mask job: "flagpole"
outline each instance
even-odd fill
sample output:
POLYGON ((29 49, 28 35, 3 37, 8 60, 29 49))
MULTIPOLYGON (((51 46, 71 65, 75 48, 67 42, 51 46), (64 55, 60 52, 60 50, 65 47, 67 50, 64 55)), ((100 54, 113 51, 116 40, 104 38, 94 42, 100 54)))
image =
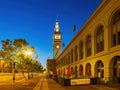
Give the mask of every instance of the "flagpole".
POLYGON ((76 25, 74 24, 72 27, 72 39, 74 37, 74 33, 76 29, 76 25))

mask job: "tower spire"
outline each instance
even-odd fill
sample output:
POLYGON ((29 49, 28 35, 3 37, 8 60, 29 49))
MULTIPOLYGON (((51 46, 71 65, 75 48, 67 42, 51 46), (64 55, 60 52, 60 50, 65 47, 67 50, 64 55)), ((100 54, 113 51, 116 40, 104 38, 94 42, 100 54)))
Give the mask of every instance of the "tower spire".
POLYGON ((59 24, 56 18, 56 21, 54 31, 56 32, 60 32, 59 24))
POLYGON ((58 57, 61 52, 61 49, 62 45, 61 47, 62 43, 61 45, 62 41, 62 38, 60 30, 58 20, 57 22, 57 17, 56 19, 54 31, 53 38, 53 57, 54 59, 58 57))

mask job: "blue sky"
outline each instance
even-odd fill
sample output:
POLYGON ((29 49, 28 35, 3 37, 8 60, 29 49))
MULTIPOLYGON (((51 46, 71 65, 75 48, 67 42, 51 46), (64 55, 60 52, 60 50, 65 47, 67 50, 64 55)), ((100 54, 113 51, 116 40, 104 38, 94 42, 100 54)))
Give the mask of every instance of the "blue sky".
MULTIPOLYGON (((59 22, 60 28, 60 30, 62 34, 62 40, 65 44, 65 47, 71 41, 72 37, 72 25, 75 24, 76 26, 76 30, 73 34, 75 35, 80 29, 91 15, 99 5, 100 4, 102 0, 0 0, 0 41, 3 40, 8 39, 6 38, 13 40, 17 38, 19 38, 26 39, 30 44, 30 45, 35 47, 39 56, 39 60, 45 68, 46 66, 46 61, 49 55, 50 58, 52 58, 52 37, 54 30, 55 23, 56 21, 56 17, 57 17, 59 22)), ((1 47, 1 41, 0 43, 0 49, 1 47)))

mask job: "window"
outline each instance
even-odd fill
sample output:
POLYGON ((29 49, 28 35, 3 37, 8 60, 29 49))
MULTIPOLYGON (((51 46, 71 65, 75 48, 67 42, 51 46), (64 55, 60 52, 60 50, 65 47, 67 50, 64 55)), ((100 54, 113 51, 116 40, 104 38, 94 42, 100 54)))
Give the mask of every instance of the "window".
POLYGON ((64 65, 66 65, 66 61, 64 56, 63 58, 64 62, 64 65))
POLYGON ((79 52, 80 56, 79 54, 80 59, 83 59, 83 41, 81 41, 79 45, 79 50, 80 54, 79 52))
POLYGON ((70 51, 68 54, 68 64, 70 64, 70 51))
POLYGON ((66 61, 66 66, 68 64, 68 60, 66 55, 65 59, 66 61))
POLYGON ((71 75, 74 75, 74 70, 72 66, 71 69, 71 75))
POLYGON ((104 78, 104 68, 103 70, 104 66, 102 62, 103 61, 99 61, 98 63, 97 70, 97 74, 99 78, 104 78))
POLYGON ((91 65, 92 64, 88 63, 86 65, 86 74, 87 76, 91 76, 91 65))
POLYGON ((71 51, 71 63, 73 63, 73 48, 71 51))
POLYGON ((83 75, 83 66, 81 64, 79 67, 79 75, 83 75))
POLYGON ((119 45, 120 45, 120 9, 116 11, 112 18, 111 23, 111 29, 112 43, 112 47, 119 45))
POLYGON ((75 52, 74 50, 75 55, 74 53, 75 57, 75 61, 79 60, 78 59, 78 57, 77 46, 75 46, 75 52))
POLYGON ((96 53, 98 53, 104 51, 104 33, 103 26, 101 25, 99 26, 98 27, 96 33, 96 53))
POLYGON ((90 35, 87 37, 86 44, 87 55, 88 56, 86 57, 91 56, 92 45, 91 40, 91 36, 90 35))

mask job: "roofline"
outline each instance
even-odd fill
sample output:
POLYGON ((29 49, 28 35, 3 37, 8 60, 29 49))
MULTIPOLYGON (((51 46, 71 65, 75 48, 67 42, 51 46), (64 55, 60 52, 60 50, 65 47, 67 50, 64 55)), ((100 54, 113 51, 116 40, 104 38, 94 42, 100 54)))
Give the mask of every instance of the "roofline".
POLYGON ((99 5, 93 13, 82 27, 83 28, 80 28, 78 32, 73 38, 71 41, 63 51, 57 58, 56 60, 58 60, 58 59, 63 53, 63 52, 67 50, 67 49, 72 43, 79 35, 81 32, 82 34, 82 32, 86 27, 95 17, 96 16, 103 10, 106 5, 107 4, 112 0, 104 0, 100 3, 102 4, 99 4, 99 5))

